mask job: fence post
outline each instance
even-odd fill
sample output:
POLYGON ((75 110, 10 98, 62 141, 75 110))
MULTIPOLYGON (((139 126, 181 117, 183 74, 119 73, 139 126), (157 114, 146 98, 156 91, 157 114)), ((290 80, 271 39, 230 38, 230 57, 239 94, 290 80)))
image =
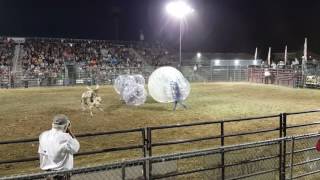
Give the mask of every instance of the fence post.
MULTIPOLYGON (((143 157, 146 158, 147 156, 147 148, 148 140, 146 138, 146 128, 143 128, 141 132, 142 134, 142 139, 143 147, 142 149, 143 153, 143 157)), ((147 164, 146 162, 148 161, 144 161, 143 166, 143 173, 144 179, 147 179, 147 164)))
MULTIPOLYGON (((283 174, 282 178, 285 179, 286 173, 286 153, 287 155, 286 150, 286 143, 287 139, 284 139, 283 142, 283 152, 282 167, 282 171, 283 169, 282 176, 283 174)), ((282 133, 283 137, 286 137, 287 135, 286 128, 287 130, 287 115, 286 113, 282 113, 282 120, 283 126, 282 124, 283 134, 282 133)))
POLYGON ((283 131, 284 133, 283 128, 283 115, 282 114, 284 113, 280 113, 279 116, 279 138, 282 138, 283 136, 283 131))
MULTIPOLYGON (((283 179, 282 178, 282 173, 283 171, 282 169, 283 165, 282 167, 283 155, 283 151, 282 140, 279 140, 279 180, 283 179)), ((283 136, 283 117, 281 112, 279 115, 279 137, 282 138, 283 136)))
POLYGON ((224 180, 225 178, 225 164, 224 160, 225 162, 224 155, 224 146, 223 148, 224 144, 224 123, 222 120, 220 124, 221 132, 221 139, 220 137, 221 141, 222 150, 221 153, 221 179, 224 180))
POLYGON ((147 146, 148 156, 152 156, 152 141, 151 128, 149 127, 147 127, 147 146))
POLYGON ((282 116, 283 130, 283 136, 286 137, 287 135, 287 113, 282 113, 283 118, 282 116))
POLYGON ((294 154, 294 141, 295 141, 294 137, 291 137, 292 144, 291 145, 291 152, 290 167, 290 179, 294 178, 293 177, 293 164, 294 160, 293 162, 294 154))
POLYGON ((125 171, 126 163, 123 163, 122 168, 121 167, 122 180, 125 180, 126 178, 126 172, 125 171))
MULTIPOLYGON (((152 131, 150 127, 147 127, 147 145, 148 157, 151 157, 152 155, 152 134, 151 130, 152 131)), ((147 178, 145 179, 151 179, 152 175, 152 162, 151 164, 149 159, 146 164, 147 168, 146 167, 147 172, 146 175, 147 173, 147 178)))

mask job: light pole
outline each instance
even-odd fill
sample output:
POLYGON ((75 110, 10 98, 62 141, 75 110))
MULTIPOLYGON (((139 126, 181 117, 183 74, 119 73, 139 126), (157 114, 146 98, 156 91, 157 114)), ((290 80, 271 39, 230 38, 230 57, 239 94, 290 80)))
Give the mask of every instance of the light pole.
POLYGON ((182 25, 183 21, 186 16, 194 11, 186 2, 180 0, 178 1, 173 1, 167 4, 166 9, 167 12, 172 16, 178 19, 179 21, 179 67, 181 67, 182 63, 182 57, 181 53, 182 45, 182 25))

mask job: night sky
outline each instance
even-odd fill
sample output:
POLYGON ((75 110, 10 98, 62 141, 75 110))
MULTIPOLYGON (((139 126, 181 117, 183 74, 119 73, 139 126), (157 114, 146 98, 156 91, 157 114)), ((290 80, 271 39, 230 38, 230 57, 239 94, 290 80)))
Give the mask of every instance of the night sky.
MULTIPOLYGON (((304 37, 308 37, 310 50, 320 53, 320 1, 314 0, 200 0, 190 0, 188 1, 196 11, 188 17, 184 25, 183 48, 186 51, 237 52, 246 52, 253 53, 255 46, 259 47, 261 53, 266 53, 268 45, 272 47, 274 51, 282 51, 287 43, 289 52, 303 49, 304 37)), ((104 0, 7 0, 0 0, 0 36, 27 36, 50 37, 102 39, 139 40, 139 30, 142 30, 147 41, 157 41, 164 42, 173 47, 178 47, 179 22, 165 13, 165 5, 168 0, 116 0, 110 1, 104 0), (116 25, 118 21, 119 27, 118 36, 116 25)))

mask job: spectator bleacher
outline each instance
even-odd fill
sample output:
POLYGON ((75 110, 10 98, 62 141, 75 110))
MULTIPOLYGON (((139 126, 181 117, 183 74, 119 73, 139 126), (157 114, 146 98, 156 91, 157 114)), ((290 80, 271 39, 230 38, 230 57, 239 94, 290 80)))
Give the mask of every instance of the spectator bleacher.
POLYGON ((103 74, 113 73, 114 69, 137 68, 141 68, 145 65, 156 66, 165 65, 169 64, 168 58, 163 58, 169 55, 169 51, 164 48, 160 45, 151 46, 147 46, 143 43, 129 44, 114 43, 106 41, 86 40, 58 39, 26 39, 26 41, 23 45, 23 54, 20 56, 24 74, 29 77, 50 76, 55 77, 64 72, 65 63, 70 64, 77 64, 83 73, 94 72, 99 72, 103 74))
POLYGON ((12 64, 12 60, 14 53, 14 46, 13 42, 9 41, 8 42, 5 38, 1 38, 0 41, 0 83, 1 87, 8 84, 9 81, 10 71, 12 64))

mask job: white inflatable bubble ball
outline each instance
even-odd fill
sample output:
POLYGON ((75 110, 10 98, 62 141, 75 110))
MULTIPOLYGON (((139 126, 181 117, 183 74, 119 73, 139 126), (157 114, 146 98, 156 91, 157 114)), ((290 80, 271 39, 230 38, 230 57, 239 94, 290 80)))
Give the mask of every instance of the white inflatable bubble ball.
POLYGON ((132 75, 135 80, 136 83, 142 85, 146 84, 145 83, 145 78, 141 75, 139 74, 135 74, 137 75, 132 75))
POLYGON ((165 103, 174 102, 178 97, 178 100, 185 100, 188 96, 190 92, 190 85, 188 81, 182 74, 182 73, 175 68, 169 66, 165 66, 157 69, 151 74, 148 80, 148 87, 149 93, 154 100, 161 103, 165 103), (179 91, 177 95, 177 90, 179 91), (178 88, 176 87, 174 86, 178 86, 178 88), (179 97, 176 96, 178 95, 179 97))
POLYGON ((131 86, 129 85, 135 84, 135 80, 132 76, 128 75, 119 75, 115 80, 114 84, 114 88, 117 93, 119 94, 123 91, 126 86, 131 86))
POLYGON ((138 106, 144 104, 147 98, 147 93, 143 85, 137 84, 132 85, 134 86, 126 86, 122 92, 121 95, 122 99, 124 100, 127 105, 131 105, 138 106))

